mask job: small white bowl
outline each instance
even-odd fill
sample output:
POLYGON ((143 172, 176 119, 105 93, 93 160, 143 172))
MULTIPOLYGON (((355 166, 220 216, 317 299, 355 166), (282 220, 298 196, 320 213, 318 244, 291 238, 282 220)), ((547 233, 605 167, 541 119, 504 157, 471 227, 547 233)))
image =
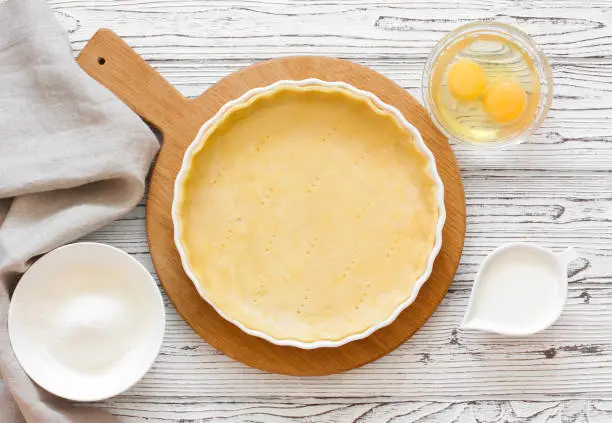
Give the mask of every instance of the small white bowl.
POLYGON ((50 252, 34 263, 21 279, 14 292, 10 305, 8 323, 9 334, 14 353, 25 371, 38 385, 57 396, 76 401, 98 401, 121 393, 139 381, 150 368, 157 356, 161 347, 165 326, 164 304, 158 287, 149 272, 136 260, 119 249, 103 244, 85 242, 66 245, 50 252))
POLYGON ((174 241, 181 258, 183 269, 194 285, 201 297, 215 309, 220 316, 242 329, 247 334, 259 337, 271 343, 282 346, 289 346, 305 349, 314 349, 324 347, 338 347, 353 341, 366 338, 376 331, 391 324, 403 310, 415 301, 420 290, 431 274, 435 259, 442 246, 442 232, 446 218, 446 211, 444 201, 444 185, 438 173, 434 156, 425 143, 418 129, 406 120, 402 113, 396 108, 385 103, 372 93, 356 88, 344 82, 331 82, 313 78, 302 80, 280 80, 268 86, 252 89, 240 97, 225 104, 211 119, 204 123, 194 140, 187 149, 183 159, 182 165, 175 181, 172 208, 172 217, 174 228, 174 241), (202 146, 205 140, 203 136, 209 128, 224 118, 226 114, 234 108, 248 102, 254 97, 264 93, 271 93, 286 86, 300 87, 305 86, 318 86, 343 90, 362 98, 368 99, 378 108, 393 115, 397 120, 412 136, 417 147, 428 159, 428 169, 436 186, 437 204, 439 212, 436 224, 435 240, 428 257, 426 269, 415 283, 411 296, 407 298, 393 310, 387 318, 359 333, 353 334, 339 340, 322 340, 307 342, 291 339, 278 339, 266 333, 251 329, 241 322, 226 315, 208 296, 192 270, 185 253, 180 237, 182 223, 176 206, 182 202, 182 185, 186 177, 192 157, 202 146))

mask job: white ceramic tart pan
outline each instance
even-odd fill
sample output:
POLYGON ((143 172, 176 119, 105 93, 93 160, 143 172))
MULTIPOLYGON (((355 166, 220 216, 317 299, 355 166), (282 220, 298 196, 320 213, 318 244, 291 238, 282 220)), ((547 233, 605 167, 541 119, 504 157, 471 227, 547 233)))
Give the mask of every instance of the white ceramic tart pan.
POLYGON ((187 151, 175 183, 172 212, 176 244, 184 269, 201 296, 222 316, 248 333, 279 345, 303 348, 336 347, 364 337, 391 323, 415 298, 431 272, 442 242, 442 229, 445 221, 444 188, 436 169, 434 158, 417 129, 406 120, 401 113, 372 94, 343 83, 310 79, 299 81, 284 81, 252 90, 221 108, 201 129, 187 151))

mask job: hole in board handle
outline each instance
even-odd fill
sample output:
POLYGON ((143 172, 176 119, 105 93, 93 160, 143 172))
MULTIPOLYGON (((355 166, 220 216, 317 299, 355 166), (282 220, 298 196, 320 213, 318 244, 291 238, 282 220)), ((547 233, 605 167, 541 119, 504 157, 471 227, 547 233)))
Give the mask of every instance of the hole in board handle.
POLYGON ((99 57, 98 60, 99 65, 104 65, 106 62, 105 58, 101 57, 99 57))

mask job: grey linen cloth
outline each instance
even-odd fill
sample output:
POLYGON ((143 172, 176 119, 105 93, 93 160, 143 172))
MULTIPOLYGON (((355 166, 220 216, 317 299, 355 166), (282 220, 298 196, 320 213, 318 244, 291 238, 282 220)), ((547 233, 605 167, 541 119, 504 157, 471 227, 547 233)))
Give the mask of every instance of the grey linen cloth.
POLYGON ((126 213, 142 198, 148 169, 158 149, 158 142, 146 125, 112 94, 82 71, 74 60, 66 33, 56 21, 44 0, 6 0, 0 3, 0 376, 0 422, 115 422, 116 418, 98 408, 76 407, 44 391, 33 383, 22 370, 11 349, 7 331, 7 315, 10 295, 20 276, 36 257, 58 246, 72 241, 126 213))

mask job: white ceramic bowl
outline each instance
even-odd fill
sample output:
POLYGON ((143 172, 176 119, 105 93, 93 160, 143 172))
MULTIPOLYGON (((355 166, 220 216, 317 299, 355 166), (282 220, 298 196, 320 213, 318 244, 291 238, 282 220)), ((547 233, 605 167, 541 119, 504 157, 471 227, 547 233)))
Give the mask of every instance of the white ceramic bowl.
POLYGON ((298 81, 282 80, 268 86, 250 90, 240 97, 226 104, 209 120, 202 126, 195 139, 188 148, 183 159, 182 165, 175 182, 172 210, 172 216, 174 227, 174 240, 182 262, 183 268, 202 298, 206 301, 224 318, 237 326, 248 334, 262 338, 276 345, 297 347, 303 349, 313 349, 323 347, 338 347, 353 341, 365 338, 377 330, 386 326, 393 322, 402 311, 414 302, 421 288, 430 276, 435 259, 442 245, 442 231, 445 221, 446 215, 444 203, 444 187, 437 171, 434 156, 426 146, 418 130, 406 120, 399 110, 383 102, 373 94, 356 88, 343 82, 329 82, 316 79, 307 79, 298 81), (412 295, 393 310, 391 314, 384 320, 362 332, 348 336, 342 339, 333 341, 327 340, 308 342, 304 342, 292 339, 278 339, 262 332, 250 329, 240 322, 229 317, 210 300, 198 282, 196 277, 189 264, 183 247, 179 238, 181 223, 178 213, 177 205, 182 203, 182 190, 178 188, 183 184, 192 155, 200 149, 204 141, 203 135, 210 127, 218 122, 233 108, 247 102, 253 97, 260 94, 274 91, 284 86, 318 86, 341 89, 363 98, 370 99, 378 108, 390 112, 413 137, 417 146, 429 160, 429 171, 437 187, 437 202, 439 213, 436 228, 435 242, 429 255, 425 271, 416 282, 412 295))
POLYGON ((15 290, 10 304, 8 326, 10 339, 15 355, 25 371, 42 388, 58 396, 75 401, 97 401, 119 394, 134 385, 149 369, 157 356, 161 346, 165 327, 165 314, 163 301, 157 285, 147 270, 135 259, 122 251, 108 245, 95 243, 74 243, 51 251, 34 263, 21 279, 15 290))

